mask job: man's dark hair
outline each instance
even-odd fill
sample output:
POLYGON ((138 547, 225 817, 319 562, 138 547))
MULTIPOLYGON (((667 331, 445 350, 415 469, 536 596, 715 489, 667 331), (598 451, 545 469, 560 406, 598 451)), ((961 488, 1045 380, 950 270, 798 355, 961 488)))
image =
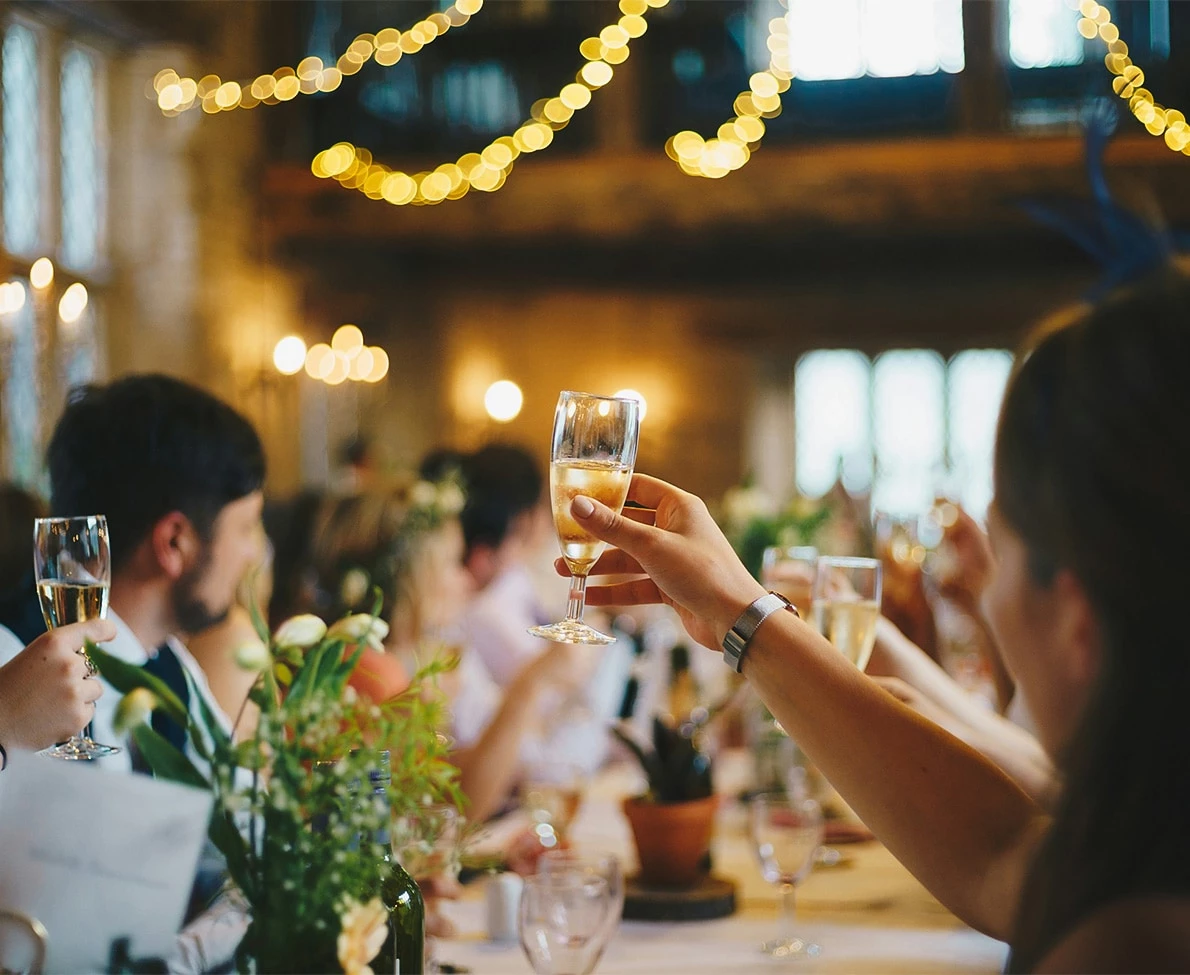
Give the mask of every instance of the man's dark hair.
POLYGON ((261 488, 266 466, 261 442, 251 424, 231 407, 198 388, 164 375, 133 375, 105 385, 84 386, 72 392, 46 451, 51 483, 51 508, 54 515, 105 514, 111 533, 112 569, 119 569, 160 518, 176 510, 185 515, 205 540, 221 509, 261 488))
POLYGON ((492 444, 464 457, 461 468, 467 500, 461 515, 461 522, 468 551, 477 545, 499 546, 504 540, 515 518, 538 503, 542 494, 543 482, 541 471, 532 456, 522 448, 503 444, 492 444))

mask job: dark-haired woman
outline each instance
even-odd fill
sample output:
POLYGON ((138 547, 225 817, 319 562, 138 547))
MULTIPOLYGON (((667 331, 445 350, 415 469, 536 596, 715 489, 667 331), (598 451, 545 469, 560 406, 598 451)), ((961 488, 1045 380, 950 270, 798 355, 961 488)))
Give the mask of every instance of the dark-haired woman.
POLYGON ((772 604, 736 558, 699 499, 652 478, 635 476, 629 497, 656 512, 652 524, 629 521, 587 498, 575 498, 571 511, 586 528, 614 545, 597 568, 606 573, 641 572, 640 579, 588 590, 592 605, 664 601, 674 607, 697 642, 718 647, 734 629, 743 672, 771 710, 868 825, 942 902, 973 926, 1012 943, 1011 970, 1065 972, 1190 971, 1190 733, 1187 729, 1190 665, 1183 611, 1190 594, 1190 512, 1184 473, 1190 465, 1190 282, 1171 276, 1114 298, 1031 347, 1005 394, 995 459, 996 497, 988 523, 997 564, 987 597, 991 625, 1063 781, 1062 797, 1051 817, 988 761, 883 692, 794 614, 772 604))

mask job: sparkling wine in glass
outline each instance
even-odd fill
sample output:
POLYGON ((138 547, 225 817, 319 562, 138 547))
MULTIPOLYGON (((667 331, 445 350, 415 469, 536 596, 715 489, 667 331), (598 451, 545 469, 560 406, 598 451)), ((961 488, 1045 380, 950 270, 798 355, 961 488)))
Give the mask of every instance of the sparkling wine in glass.
POLYGON ((566 620, 529 629, 530 634, 561 643, 604 645, 615 643, 615 637, 604 634, 583 622, 587 575, 606 545, 582 528, 569 512, 572 500, 580 494, 595 499, 619 513, 627 496, 636 455, 639 431, 639 402, 633 399, 606 397, 564 390, 560 395, 555 414, 551 454, 550 485, 554 522, 562 553, 572 574, 566 620))
POLYGON ((812 600, 812 621, 817 630, 861 670, 866 667, 874 646, 882 592, 882 566, 878 559, 824 556, 819 559, 812 600))
POLYGON ((611 895, 606 881, 599 877, 569 873, 549 873, 526 878, 520 902, 518 927, 520 942, 534 972, 540 975, 587 975, 594 970, 611 935, 607 919, 611 906, 611 895))
POLYGON ((761 950, 773 958, 814 956, 820 953, 820 947, 798 936, 794 930, 795 888, 813 868, 824 831, 824 820, 819 804, 814 800, 803 795, 769 794, 755 797, 750 804, 750 833, 764 879, 782 888, 781 929, 778 937, 761 945, 761 950))
MULTIPOLYGON (((44 620, 49 629, 107 616, 110 587, 110 557, 108 527, 103 515, 77 517, 36 519, 34 527, 34 560, 36 587, 44 620)), ((51 757, 68 760, 87 760, 119 753, 119 747, 95 743, 85 731, 46 751, 51 757)), ((94 676, 94 668, 88 659, 89 678, 94 676)))
POLYGON ((522 805, 533 821, 535 830, 544 845, 552 847, 566 842, 570 827, 577 816, 584 793, 584 769, 577 764, 561 760, 542 759, 532 764, 522 791, 522 805))

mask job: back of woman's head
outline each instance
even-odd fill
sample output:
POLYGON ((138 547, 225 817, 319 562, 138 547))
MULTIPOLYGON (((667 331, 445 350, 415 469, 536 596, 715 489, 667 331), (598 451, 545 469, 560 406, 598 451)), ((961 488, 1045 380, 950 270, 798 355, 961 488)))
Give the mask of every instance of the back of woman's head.
POLYGON ((1170 273, 1114 297, 1078 319, 1043 336, 1020 365, 1005 397, 996 449, 996 503, 1002 518, 1024 541, 1034 583, 1047 587, 1060 570, 1071 573, 1085 592, 1096 619, 1101 657, 1091 697, 1059 762, 1065 782, 1056 821, 1037 860, 1021 907, 1012 967, 1034 967, 1057 937, 1096 908, 1130 894, 1174 892, 1190 895, 1190 835, 1184 820, 1190 801, 1190 742, 1181 715, 1190 701, 1190 658, 1178 609, 1190 589, 1190 507, 1183 473, 1190 465, 1190 380, 1185 373, 1190 357, 1190 280, 1170 273))

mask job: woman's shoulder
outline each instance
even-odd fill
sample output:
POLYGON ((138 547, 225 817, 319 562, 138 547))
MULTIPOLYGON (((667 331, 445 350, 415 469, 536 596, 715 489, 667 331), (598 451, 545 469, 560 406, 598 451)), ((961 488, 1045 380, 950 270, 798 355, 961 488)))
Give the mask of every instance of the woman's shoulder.
POLYGON ((1040 972, 1116 973, 1121 972, 1190 972, 1190 896, 1149 895, 1127 897, 1100 908, 1083 920, 1063 938, 1038 966, 1040 972))

